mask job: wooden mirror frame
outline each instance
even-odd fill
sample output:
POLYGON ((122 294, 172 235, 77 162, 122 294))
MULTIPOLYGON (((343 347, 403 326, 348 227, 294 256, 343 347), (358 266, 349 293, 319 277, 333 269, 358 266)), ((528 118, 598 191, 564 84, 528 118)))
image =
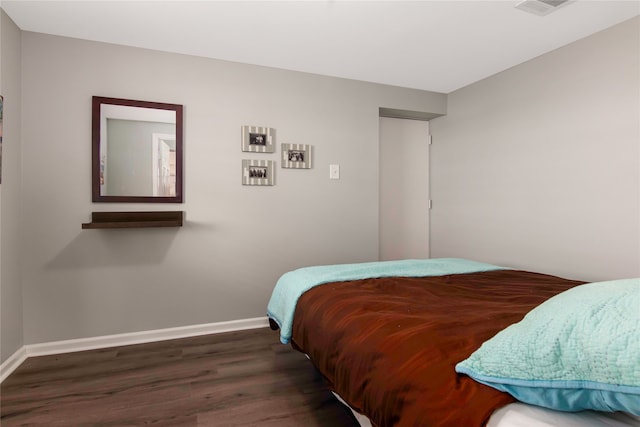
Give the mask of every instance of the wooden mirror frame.
POLYGON ((92 103, 92 202, 144 203, 183 203, 183 105, 163 103, 93 96, 92 103), (175 196, 151 196, 145 195, 135 196, 101 195, 100 188, 100 154, 101 132, 101 107, 105 104, 175 111, 176 117, 176 183, 175 196))

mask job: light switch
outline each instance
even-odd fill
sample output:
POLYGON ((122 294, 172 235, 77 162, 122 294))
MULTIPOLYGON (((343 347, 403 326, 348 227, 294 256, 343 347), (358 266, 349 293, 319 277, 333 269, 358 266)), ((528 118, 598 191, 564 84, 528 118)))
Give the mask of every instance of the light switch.
POLYGON ((341 179, 340 178, 340 166, 337 164, 330 164, 330 179, 335 180, 341 179))

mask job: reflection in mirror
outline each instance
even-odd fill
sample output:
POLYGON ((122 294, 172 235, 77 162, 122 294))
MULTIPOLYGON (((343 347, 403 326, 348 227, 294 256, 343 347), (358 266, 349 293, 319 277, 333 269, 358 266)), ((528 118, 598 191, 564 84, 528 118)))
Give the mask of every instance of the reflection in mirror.
POLYGON ((93 202, 182 202, 182 105, 99 97, 93 97, 93 202))

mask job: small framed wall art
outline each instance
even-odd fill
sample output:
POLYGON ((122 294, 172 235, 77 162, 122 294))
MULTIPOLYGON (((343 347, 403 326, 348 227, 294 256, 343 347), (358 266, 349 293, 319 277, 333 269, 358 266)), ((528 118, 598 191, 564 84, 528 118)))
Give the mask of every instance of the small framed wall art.
POLYGON ((312 167, 313 152, 313 148, 311 145, 299 144, 286 144, 281 144, 282 160, 282 168, 309 169, 312 167))
POLYGON ((270 153, 274 153, 275 141, 275 129, 271 128, 255 126, 242 126, 242 151, 247 152, 270 153))
POLYGON ((273 186, 275 182, 275 162, 270 160, 252 160, 242 159, 242 185, 263 186, 273 186))

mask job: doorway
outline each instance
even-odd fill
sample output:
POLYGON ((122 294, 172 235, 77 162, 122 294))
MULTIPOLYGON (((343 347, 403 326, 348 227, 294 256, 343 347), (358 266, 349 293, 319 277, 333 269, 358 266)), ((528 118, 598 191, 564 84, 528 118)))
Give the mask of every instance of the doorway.
POLYGON ((429 121, 379 117, 380 172, 379 195, 379 257, 380 261, 404 259, 429 258, 429 121))

